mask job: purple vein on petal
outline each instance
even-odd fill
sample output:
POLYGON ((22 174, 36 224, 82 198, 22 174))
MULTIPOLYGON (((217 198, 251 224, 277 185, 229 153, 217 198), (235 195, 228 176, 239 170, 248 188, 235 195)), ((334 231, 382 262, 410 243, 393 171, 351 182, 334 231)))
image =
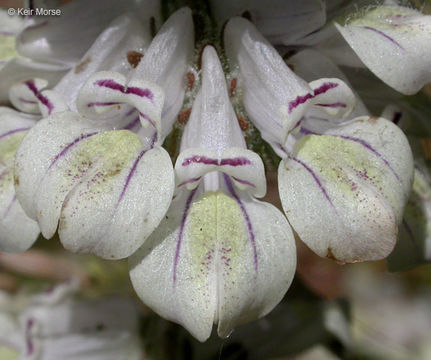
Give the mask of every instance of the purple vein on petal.
POLYGON ((345 108, 348 106, 344 103, 340 102, 334 102, 336 103, 324 104, 316 104, 314 105, 324 107, 337 108, 345 108))
POLYGON ((123 85, 118 83, 111 79, 106 79, 102 80, 97 80, 94 84, 100 87, 103 87, 118 91, 119 91, 124 94, 131 94, 136 95, 140 97, 144 97, 150 99, 148 100, 153 100, 153 94, 150 89, 145 88, 145 89, 137 87, 128 87, 128 88, 123 85))
POLYGON ((348 140, 353 141, 363 146, 384 162, 384 163, 390 170, 397 179, 397 180, 401 182, 401 180, 398 175, 394 170, 387 160, 376 150, 368 143, 365 141, 361 139, 349 136, 340 135, 336 135, 344 139, 348 140))
POLYGON ((37 102, 35 101, 28 100, 21 97, 17 99, 19 100, 19 101, 23 103, 30 104, 37 104, 37 102))
POLYGON ((225 158, 221 159, 220 164, 221 166, 225 166, 225 165, 234 167, 239 166, 250 165, 251 163, 252 162, 248 159, 244 157, 240 157, 236 158, 225 158))
POLYGON ((26 84, 29 89, 34 95, 42 104, 48 108, 48 114, 52 114, 51 113, 54 108, 54 106, 47 97, 40 93, 35 84, 33 80, 30 80, 23 83, 26 84))
POLYGON ((314 171, 306 164, 302 161, 294 157, 291 158, 291 159, 299 164, 307 170, 313 178, 316 183, 322 192, 325 197, 333 207, 335 207, 334 206, 326 190, 322 184, 320 180, 314 171))
POLYGON ((189 210, 194 196, 197 190, 197 188, 195 188, 195 189, 191 191, 186 201, 182 218, 179 231, 178 236, 175 255, 174 259, 173 270, 173 283, 174 287, 176 285, 177 273, 177 267, 179 259, 180 252, 183 235, 186 221, 187 219, 189 210))
POLYGON ((321 85, 315 89, 313 89, 313 93, 308 93, 304 95, 298 96, 293 100, 288 103, 288 110, 289 114, 298 106, 303 104, 319 95, 326 93, 327 91, 332 89, 338 87, 337 83, 330 82, 326 82, 321 85))
POLYGON ((20 128, 14 129, 2 134, 0 134, 0 139, 7 137, 19 132, 26 131, 30 129, 30 127, 23 127, 25 128, 20 128))
POLYGON ((248 181, 242 179, 236 178, 238 177, 231 176, 231 178, 235 180, 237 182, 241 184, 249 186, 255 188, 255 185, 252 183, 248 181))
POLYGON ((49 166, 48 170, 62 157, 74 146, 82 140, 83 140, 92 136, 98 134, 98 132, 95 132, 91 133, 83 134, 78 138, 77 138, 70 143, 58 154, 56 156, 49 166))
POLYGON ((192 178, 185 181, 181 183, 176 187, 179 187, 184 186, 184 185, 196 182, 200 180, 201 179, 201 175, 200 177, 192 178))
POLYGON ((27 356, 31 356, 33 354, 34 350, 34 345, 32 340, 31 331, 34 325, 34 319, 30 318, 27 322, 26 324, 25 335, 26 346, 27 356))
POLYGON ((243 203, 236 193, 233 187, 233 185, 228 175, 227 174, 223 174, 224 180, 227 187, 230 193, 234 198, 240 207, 242 213, 244 218, 245 218, 250 239, 253 250, 253 256, 255 272, 257 272, 258 266, 258 260, 256 242, 255 236, 251 222, 251 221, 243 203))
POLYGON ((366 26, 361 27, 363 28, 372 31, 382 36, 394 44, 401 49, 405 50, 404 49, 395 39, 394 41, 394 39, 383 32, 379 30, 372 27, 366 26))
POLYGON ((17 200, 16 195, 14 195, 11 201, 5 211, 2 217, 2 220, 6 218, 12 208, 13 205, 16 201, 17 200))
POLYGON ((123 127, 124 130, 130 130, 132 129, 140 123, 140 121, 139 116, 137 117, 128 124, 123 127))
POLYGON ((106 106, 112 106, 120 104, 121 103, 115 102, 92 102, 87 104, 87 107, 106 106))
POLYGON ((218 165, 218 160, 216 159, 210 158, 203 156, 196 155, 185 159, 182 164, 182 166, 187 166, 191 164, 192 163, 201 163, 207 165, 218 165))
POLYGON ((138 164, 141 159, 148 150, 146 148, 144 151, 143 149, 135 160, 129 173, 127 177, 118 201, 116 207, 121 202, 123 198, 131 180, 131 179, 136 171, 138 164))

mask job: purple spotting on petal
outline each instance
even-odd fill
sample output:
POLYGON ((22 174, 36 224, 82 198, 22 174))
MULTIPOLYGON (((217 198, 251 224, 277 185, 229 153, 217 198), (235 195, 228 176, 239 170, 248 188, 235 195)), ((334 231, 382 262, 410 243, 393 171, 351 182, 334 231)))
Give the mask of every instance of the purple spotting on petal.
POLYGON ((121 103, 115 102, 92 102, 87 104, 87 107, 106 106, 112 106, 120 104, 121 103))
POLYGON ((382 36, 394 44, 401 49, 405 50, 404 49, 397 41, 394 40, 394 39, 383 32, 379 30, 372 27, 366 26, 361 27, 363 28, 372 31, 382 36))
POLYGON ((210 158, 203 156, 196 155, 185 159, 182 164, 182 166, 187 166, 191 164, 192 163, 202 163, 206 165, 218 165, 218 161, 219 160, 210 158))
POLYGON ((240 199, 236 193, 234 189, 231 181, 228 175, 227 174, 223 174, 224 180, 227 187, 230 193, 234 198, 240 207, 241 210, 246 222, 250 240, 252 245, 253 251, 253 256, 255 272, 257 272, 258 266, 258 260, 256 243, 255 236, 251 222, 251 221, 243 203, 240 199))
POLYGON ((249 186, 255 188, 255 185, 252 183, 248 181, 242 179, 236 178, 238 177, 231 176, 233 180, 234 179, 237 182, 241 184, 249 186))
POLYGON ((197 190, 197 188, 195 188, 195 189, 191 191, 186 201, 186 203, 184 209, 183 215, 180 226, 177 242, 176 250, 174 259, 173 270, 173 284, 175 288, 177 276, 177 267, 179 259, 181 246, 185 225, 190 207, 192 202, 192 200, 197 190))
POLYGON ((146 150, 142 150, 138 156, 133 164, 131 169, 127 177, 118 201, 116 207, 121 202, 128 187, 131 179, 133 176, 136 170, 138 164, 141 159, 148 150, 149 149, 144 149, 146 150))
POLYGON ((132 129, 140 123, 140 121, 139 116, 137 117, 128 124, 123 127, 124 130, 130 130, 132 129))
POLYGON ((2 134, 0 134, 0 139, 1 139, 8 136, 12 135, 19 132, 26 131, 30 129, 30 127, 26 127, 24 128, 20 128, 14 129, 2 134))
POLYGON ((35 84, 33 80, 30 80, 23 83, 26 85, 34 95, 42 104, 48 108, 48 114, 52 114, 51 113, 54 108, 54 106, 47 97, 40 93, 35 84))
POLYGON ((234 167, 239 166, 250 165, 251 163, 252 162, 248 159, 244 157, 240 157, 236 158, 225 158, 221 159, 220 164, 220 166, 225 166, 225 165, 234 167))
POLYGON ((48 170, 51 169, 54 164, 62 157, 74 146, 82 140, 83 140, 92 136, 98 134, 98 132, 94 132, 92 133, 83 134, 78 138, 77 138, 70 143, 58 154, 56 156, 50 165, 48 169, 48 170))
POLYGON ((402 116, 402 112, 398 111, 396 113, 395 111, 392 118, 392 122, 397 125, 399 122, 402 116))
POLYGON ((344 139, 356 142, 360 144, 370 151, 384 162, 384 163, 390 170, 399 181, 401 182, 401 180, 398 175, 394 170, 387 160, 376 150, 368 143, 365 141, 361 139, 349 136, 341 135, 336 135, 344 139))
POLYGON ((181 183, 176 187, 179 187, 184 186, 184 185, 196 182, 200 180, 202 178, 200 177, 195 177, 197 178, 192 178, 185 181, 181 183))
POLYGON ((345 103, 337 102, 329 104, 316 104, 314 105, 324 107, 337 108, 345 108, 348 106, 345 103))
POLYGON ((103 80, 99 80, 94 83, 96 85, 101 87, 105 87, 110 89, 119 91, 124 94, 131 94, 136 95, 140 97, 144 97, 150 99, 148 100, 153 100, 153 94, 150 89, 144 89, 136 87, 130 87, 128 88, 123 85, 118 83, 111 79, 105 79, 103 80))
POLYGON ((25 334, 26 344, 27 356, 31 356, 33 354, 34 350, 34 346, 31 335, 31 331, 34 325, 34 320, 35 319, 31 318, 27 320, 25 334))
POLYGON ((296 162, 300 164, 302 166, 310 173, 320 189, 325 197, 333 207, 335 207, 334 206, 326 190, 323 186, 320 180, 313 170, 306 164, 302 161, 294 157, 291 158, 291 159, 296 162))
POLYGON ((15 194, 13 197, 2 217, 2 220, 6 218, 10 211, 13 205, 16 201, 17 199, 15 194))

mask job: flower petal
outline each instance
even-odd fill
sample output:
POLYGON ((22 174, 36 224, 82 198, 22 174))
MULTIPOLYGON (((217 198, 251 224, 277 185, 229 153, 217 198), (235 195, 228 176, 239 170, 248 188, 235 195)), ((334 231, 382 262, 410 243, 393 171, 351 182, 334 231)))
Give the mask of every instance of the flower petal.
POLYGON ((223 337, 228 336, 235 326, 265 315, 279 302, 289 286, 294 274, 296 263, 293 235, 287 222, 282 215, 274 206, 248 198, 239 200, 220 192, 208 192, 198 199, 194 199, 195 192, 183 192, 180 198, 175 199, 162 223, 140 250, 130 258, 131 279, 136 292, 145 303, 164 317, 179 323, 188 329, 198 340, 203 341, 209 337, 214 323, 218 323, 218 334, 223 337))
POLYGON ((140 18, 149 29, 150 25, 150 17, 159 18, 160 6, 159 1, 147 0, 140 4, 132 0, 119 2, 115 0, 105 0, 102 5, 98 3, 89 3, 84 0, 78 0, 61 7, 61 16, 33 18, 33 24, 20 33, 17 39, 17 47, 21 54, 30 58, 41 61, 64 64, 71 67, 77 63, 102 31, 117 16, 130 11, 140 18))
POLYGON ((219 171, 229 175, 233 183, 241 190, 250 190, 250 193, 257 197, 263 197, 266 193, 266 183, 263 162, 257 154, 249 150, 238 148, 229 148, 225 150, 219 159, 217 152, 208 149, 196 148, 191 148, 181 152, 177 159, 175 170, 177 178, 178 187, 185 185, 190 190, 197 187, 201 178, 206 174, 215 171, 219 171))
POLYGON ((48 86, 47 80, 35 78, 14 85, 10 88, 9 95, 10 100, 15 107, 24 112, 34 114, 42 114, 42 117, 46 117, 53 113, 69 110, 62 96, 57 92, 50 90, 42 90, 48 86))
POLYGON ((157 85, 148 81, 133 79, 128 82, 125 76, 116 72, 106 71, 102 71, 94 74, 89 78, 79 92, 77 102, 77 107, 80 113, 93 119, 98 118, 106 122, 106 118, 115 118, 134 107, 138 110, 141 123, 144 127, 153 126, 157 131, 158 138, 157 141, 161 142, 160 135, 162 126, 161 119, 162 110, 164 102, 164 91, 157 85), (131 105, 123 109, 122 104, 131 105))
POLYGON ((353 94, 345 83, 337 79, 319 79, 308 84, 291 71, 277 52, 257 31, 251 23, 241 18, 233 18, 227 25, 225 31, 226 53, 233 62, 238 64, 241 76, 244 106, 251 119, 260 131, 264 139, 269 142, 275 151, 281 156, 286 156, 282 150, 290 133, 299 130, 301 120, 309 107, 315 104, 333 115, 346 115, 351 111, 355 101, 353 94), (340 103, 345 107, 337 107, 340 103))
POLYGON ((194 28, 191 10, 188 8, 181 8, 172 14, 164 24, 153 40, 144 57, 130 76, 131 79, 143 80, 152 82, 160 86, 163 90, 165 94, 165 101, 162 114, 163 121, 162 138, 169 134, 183 103, 186 80, 186 73, 189 63, 192 59, 194 52, 194 28))
POLYGON ((429 172, 425 166, 416 166, 415 171, 412 193, 407 204, 403 220, 400 226, 400 231, 399 238, 394 250, 388 258, 388 267, 390 271, 405 271, 414 267, 431 261, 431 199, 430 176, 429 172))
POLYGON ((259 31, 273 44, 280 44, 291 45, 297 43, 301 43, 301 39, 307 35, 317 30, 324 25, 326 20, 325 7, 325 2, 318 0, 291 0, 287 2, 283 0, 279 0, 271 1, 270 5, 259 0, 237 1, 216 0, 211 2, 211 6, 216 16, 221 24, 233 16, 240 16, 245 13, 249 15, 259 31))
POLYGON ((136 66, 136 60, 129 58, 134 54, 139 57, 143 55, 150 44, 151 36, 149 27, 145 28, 141 22, 133 18, 129 15, 122 15, 114 20, 97 38, 93 44, 81 59, 61 80, 55 87, 56 91, 63 95, 70 109, 76 111, 76 107, 75 103, 80 89, 87 79, 94 73, 98 71, 106 70, 118 72, 125 75, 136 66))
MULTIPOLYGON (((296 264, 293 234, 287 221, 277 209, 271 205, 256 201, 249 193, 235 189, 229 176, 218 172, 232 173, 230 168, 249 168, 242 171, 248 177, 254 166, 254 177, 261 176, 265 184, 263 166, 259 157, 244 149, 228 147, 231 134, 227 129, 240 126, 235 117, 229 116, 232 111, 222 70, 216 51, 209 46, 204 49, 202 57, 202 88, 197 97, 198 103, 195 112, 202 121, 197 138, 189 145, 198 145, 213 136, 206 147, 184 149, 176 163, 179 175, 186 179, 195 176, 204 177, 203 183, 191 191, 181 188, 162 222, 149 239, 130 260, 130 271, 132 282, 138 294, 145 303, 164 317, 182 324, 201 342, 209 337, 214 323, 218 324, 218 334, 222 337, 228 336, 235 326, 264 316, 279 302, 291 283, 296 264), (210 187, 217 191, 207 191, 207 183, 211 183, 210 187), (215 139, 221 139, 223 145, 219 147, 215 139)), ((199 119, 188 122, 185 131, 188 136, 199 119)))
POLYGON ((279 187, 282 204, 290 223, 303 241, 316 253, 343 262, 351 262, 380 259, 388 255, 395 244, 398 224, 402 221, 403 209, 409 195, 413 172, 413 163, 411 151, 406 138, 398 127, 385 119, 367 118, 358 118, 331 130, 320 136, 312 135, 302 138, 296 145, 292 157, 281 162, 279 169, 279 187))
POLYGON ((4 66, 0 68, 0 80, 1 84, 0 91, 0 103, 6 104, 9 100, 9 90, 15 83, 24 81, 35 78, 40 78, 48 81, 48 87, 53 87, 66 72, 67 68, 62 65, 57 65, 34 62, 28 59, 22 58, 14 58, 5 64, 4 66))
POLYGON ((400 92, 407 95, 413 94, 420 90, 425 84, 431 81, 431 46, 429 40, 429 34, 431 30, 431 16, 426 16, 417 11, 410 8, 398 6, 379 6, 368 11, 343 26, 336 24, 338 30, 364 63, 383 81, 400 92))
POLYGON ((39 228, 36 222, 27 217, 16 198, 14 186, 13 169, 15 154, 22 139, 35 122, 31 117, 26 117, 8 108, 0 108, 0 251, 11 252, 20 252, 29 248, 34 242, 39 234, 39 228))
POLYGON ((16 171, 18 182, 17 193, 28 213, 38 220, 43 234, 48 238, 53 237, 60 219, 59 230, 60 240, 67 249, 76 252, 92 252, 99 256, 110 259, 127 257, 137 249, 158 224, 169 206, 174 186, 174 179, 171 161, 166 151, 159 147, 152 149, 144 148, 138 136, 127 130, 111 131, 107 128, 92 128, 76 114, 71 112, 64 112, 42 120, 29 134, 23 143, 17 156, 16 171), (27 164, 33 160, 35 167, 28 169, 27 164), (37 141, 41 138, 45 139, 43 146, 37 141))

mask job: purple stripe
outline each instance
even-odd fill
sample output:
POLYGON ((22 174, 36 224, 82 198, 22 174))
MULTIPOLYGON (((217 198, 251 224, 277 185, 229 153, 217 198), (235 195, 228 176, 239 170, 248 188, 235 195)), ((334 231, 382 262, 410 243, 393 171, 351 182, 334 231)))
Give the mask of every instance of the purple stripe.
POLYGON ((202 163, 206 165, 210 165, 231 166, 235 167, 238 166, 242 166, 251 164, 250 160, 244 157, 232 158, 225 158, 220 160, 207 157, 203 156, 196 155, 191 157, 187 158, 183 161, 182 166, 187 166, 191 164, 192 163, 202 163))
POLYGON ((223 174, 224 180, 228 189, 230 193, 234 198, 240 207, 243 215, 246 221, 248 231, 253 250, 253 256, 255 272, 257 272, 258 266, 258 261, 256 243, 255 236, 251 222, 251 221, 247 212, 244 206, 244 205, 236 193, 234 189, 231 181, 228 175, 227 174, 223 174))
POLYGON ((145 114, 141 112, 139 112, 139 115, 146 120, 155 128, 156 128, 156 126, 152 119, 151 119, 145 114))
POLYGON ((37 99, 45 106, 48 108, 48 114, 52 114, 51 113, 54 108, 54 106, 47 97, 41 94, 37 88, 33 80, 29 80, 29 81, 24 82, 37 99))
POLYGON ((31 332, 31 330, 34 325, 34 319, 31 318, 27 321, 25 333, 25 337, 27 352, 27 356, 31 356, 33 354, 34 350, 34 345, 32 341, 31 332))
POLYGON ((140 97, 144 97, 150 99, 148 100, 153 100, 153 94, 150 89, 144 89, 136 87, 131 87, 127 88, 121 84, 118 83, 111 79, 106 79, 104 80, 99 80, 94 83, 96 85, 102 87, 108 88, 114 90, 119 91, 124 94, 131 94, 136 95, 140 97))
POLYGON ((338 87, 338 85, 337 83, 327 82, 328 83, 323 83, 322 85, 315 89, 314 90, 314 97, 326 93, 327 91, 332 89, 338 87))
POLYGON ((394 44, 401 49, 405 50, 404 49, 397 41, 394 40, 394 39, 383 32, 372 27, 366 26, 361 27, 363 28, 372 31, 382 36, 394 44))
POLYGON ((302 96, 298 96, 295 100, 289 102, 288 106, 288 110, 289 114, 298 106, 313 98, 314 97, 311 93, 307 93, 307 94, 302 96))
POLYGON ((313 94, 309 93, 306 94, 302 96, 298 96, 297 98, 293 100, 288 103, 288 110, 289 114, 297 107, 302 104, 303 104, 309 100, 310 100, 319 95, 326 93, 327 91, 332 89, 338 87, 338 83, 326 82, 317 88, 313 90, 313 94))
POLYGON ((301 127, 300 132, 301 134, 308 135, 319 135, 319 134, 308 129, 303 127, 301 127))
POLYGON ((252 187, 255 188, 255 185, 252 183, 248 181, 237 178, 238 177, 231 176, 234 180, 241 184, 247 185, 252 187))
POLYGON ((87 107, 104 106, 111 106, 118 105, 121 103, 117 102, 92 102, 87 104, 87 107))
POLYGON ((394 170, 386 159, 376 150, 368 143, 365 141, 361 139, 349 136, 339 135, 335 135, 347 140, 353 141, 360 144, 370 151, 384 162, 388 167, 397 179, 401 182, 401 181, 398 175, 394 170))
POLYGON ((306 164, 300 160, 296 158, 292 157, 291 159, 298 163, 306 169, 312 176, 315 181, 327 200, 328 200, 331 205, 331 206, 335 207, 334 206, 328 194, 322 184, 320 180, 313 170, 306 164))
POLYGON ((184 185, 196 182, 200 180, 201 178, 202 177, 198 177, 196 178, 192 178, 185 181, 179 184, 177 187, 180 187, 184 185))
POLYGON ((140 121, 139 116, 137 117, 131 122, 122 128, 125 130, 130 130, 134 128, 134 127, 140 123, 140 121))
POLYGON ((19 101, 23 103, 30 104, 37 104, 37 101, 33 101, 25 99, 20 97, 21 98, 18 98, 19 101))
POLYGON ((92 136, 98 134, 98 132, 92 132, 94 133, 83 134, 78 138, 77 138, 66 146, 54 159, 51 163, 48 169, 48 170, 51 169, 54 164, 62 157, 74 146, 82 140, 83 140, 92 136))
POLYGON ((341 108, 345 108, 348 106, 344 103, 338 102, 334 103, 328 104, 314 104, 317 106, 325 107, 336 108, 343 107, 341 108))
POLYGON ((121 202, 123 198, 131 180, 136 170, 137 166, 139 162, 143 156, 148 150, 142 150, 136 159, 127 177, 118 201, 116 207, 121 202))
POLYGON ((6 210, 3 215, 2 220, 6 218, 10 211, 12 207, 16 200, 17 200, 16 195, 14 195, 6 210))
POLYGON ((190 194, 186 201, 186 202, 183 215, 180 226, 177 243, 174 261, 173 268, 173 283, 174 287, 176 285, 177 273, 177 267, 179 259, 182 240, 183 235, 186 221, 188 214, 192 201, 193 198, 197 190, 197 188, 195 188, 190 194))
POLYGON ((244 157, 239 157, 237 158, 227 158, 221 159, 220 164, 220 166, 226 166, 224 165, 231 166, 235 166, 233 167, 240 166, 249 165, 251 164, 250 160, 244 157))
POLYGON ((19 128, 12 130, 9 131, 5 133, 1 134, 0 135, 0 139, 1 139, 8 136, 12 135, 18 132, 26 131, 30 129, 30 127, 26 127, 24 128, 19 128))
POLYGON ((217 159, 207 158, 209 157, 195 155, 195 156, 190 157, 185 159, 182 164, 182 166, 187 166, 191 164, 192 163, 202 163, 206 165, 218 165, 218 161, 217 159))

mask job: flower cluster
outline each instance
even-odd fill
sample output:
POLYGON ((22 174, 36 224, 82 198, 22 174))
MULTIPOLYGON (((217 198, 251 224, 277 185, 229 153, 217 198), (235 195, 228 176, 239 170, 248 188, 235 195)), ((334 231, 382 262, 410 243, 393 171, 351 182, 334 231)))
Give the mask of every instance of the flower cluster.
MULTIPOLYGON (((133 0, 121 2, 121 16, 118 1, 105 1, 103 12, 79 0, 67 5, 59 19, 27 19, 17 36, 17 50, 28 58, 13 58, 0 68, 0 101, 9 100, 17 110, 0 107, 0 250, 14 252, 29 249, 40 233, 48 240, 57 233, 66 250, 89 253, 108 259, 129 258, 130 274, 135 291, 145 303, 162 316, 185 326, 198 340, 205 341, 217 323, 219 336, 226 337, 235 326, 267 315, 283 297, 293 280, 296 264, 294 233, 318 255, 346 263, 386 258, 393 249, 413 181, 413 156, 407 139, 396 123, 401 113, 387 110, 384 117, 373 117, 339 66, 367 68, 387 85, 404 94, 413 94, 431 79, 431 18, 413 9, 392 4, 369 7, 344 21, 338 16, 347 12, 341 3, 329 1, 273 1, 270 6, 259 1, 210 1, 211 14, 220 26, 222 41, 208 45, 205 39, 196 42, 191 8, 175 10, 156 33, 161 4, 149 0, 139 5, 133 0), (278 170, 278 186, 284 214, 273 205, 256 199, 266 195, 265 169, 261 156, 246 147, 247 127, 253 126, 281 159, 278 170), (174 165, 163 144, 173 128, 183 129, 181 145, 174 165)), ((204 17, 200 8, 195 15, 204 17)))

